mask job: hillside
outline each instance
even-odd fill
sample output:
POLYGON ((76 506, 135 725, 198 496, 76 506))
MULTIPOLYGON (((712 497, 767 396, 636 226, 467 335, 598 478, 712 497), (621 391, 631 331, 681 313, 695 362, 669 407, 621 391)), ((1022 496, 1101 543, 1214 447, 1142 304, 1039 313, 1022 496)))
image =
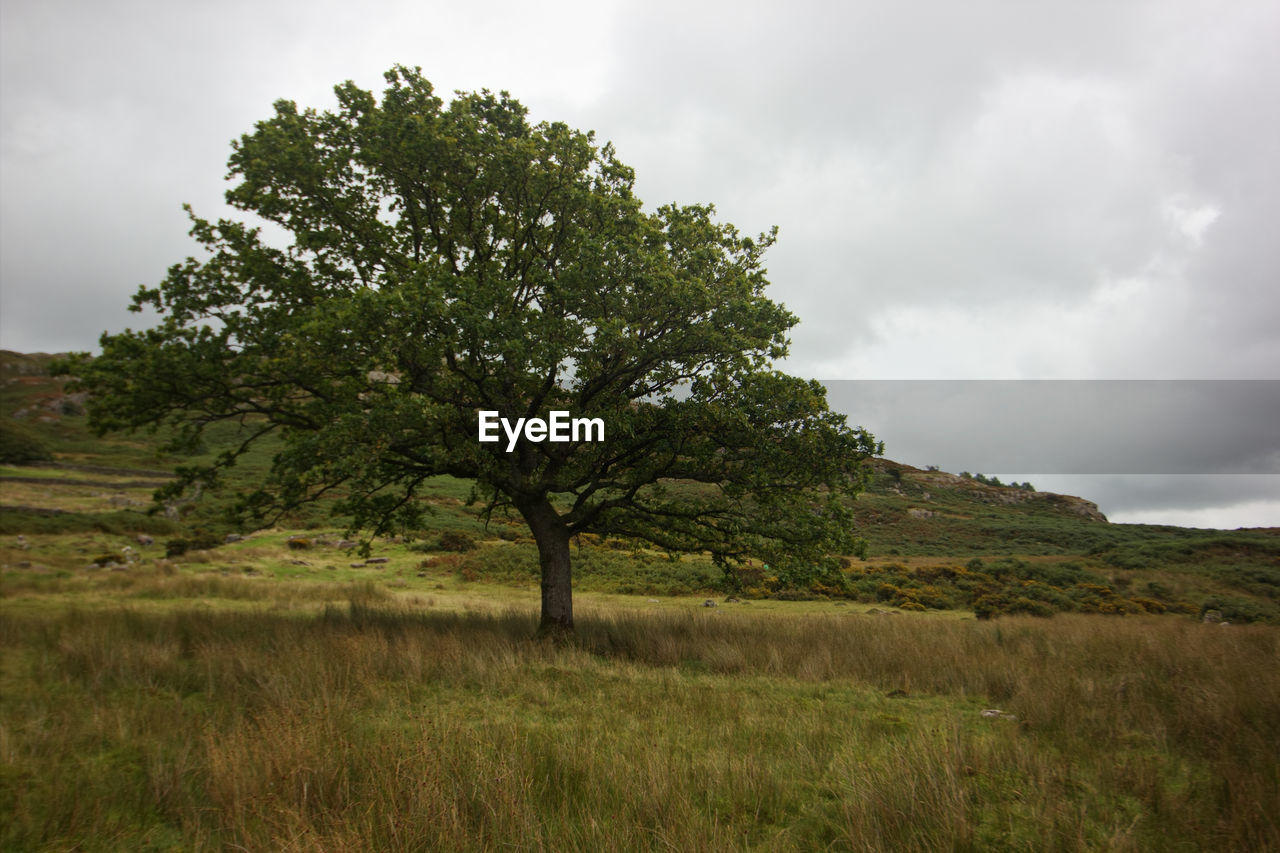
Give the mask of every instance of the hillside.
MULTIPOLYGON (((1275 530, 1219 531, 1111 523, 1085 498, 1001 486, 881 459, 871 461, 871 483, 854 508, 869 548, 864 558, 847 558, 844 574, 801 590, 784 588, 763 566, 748 567, 726 577, 706 559, 691 555, 677 560, 621 541, 578 542, 578 588, 645 594, 731 593, 744 598, 802 598, 856 600, 898 610, 969 610, 985 617, 1007 612, 1046 615, 1057 611, 1218 613, 1230 621, 1280 621, 1280 537, 1275 530)), ((229 490, 155 505, 151 495, 191 458, 163 451, 163 434, 92 436, 86 425, 84 394, 68 392, 46 369, 53 356, 2 352, 0 366, 0 534, 25 537, 100 534, 111 553, 141 535, 154 541, 155 557, 181 557, 183 551, 233 553, 226 539, 251 533, 230 527, 223 516, 235 488, 252 485, 266 473, 270 450, 262 449, 230 472, 229 490)), ((536 576, 536 557, 518 518, 497 518, 485 525, 468 501, 470 483, 437 477, 427 499, 435 511, 414 541, 372 543, 394 551, 406 584, 427 578, 427 565, 468 578, 528 586, 536 576)), ((273 540, 278 556, 264 556, 258 571, 291 572, 288 537, 343 544, 343 523, 319 505, 282 520, 273 540)), ((48 568, 72 573, 85 567, 64 545, 49 545, 48 568)), ((6 578, 34 563, 27 555, 0 550, 6 578)), ((212 436, 204 454, 235 438, 230 427, 212 436)), ((330 549, 324 558, 345 570, 352 562, 330 549)))

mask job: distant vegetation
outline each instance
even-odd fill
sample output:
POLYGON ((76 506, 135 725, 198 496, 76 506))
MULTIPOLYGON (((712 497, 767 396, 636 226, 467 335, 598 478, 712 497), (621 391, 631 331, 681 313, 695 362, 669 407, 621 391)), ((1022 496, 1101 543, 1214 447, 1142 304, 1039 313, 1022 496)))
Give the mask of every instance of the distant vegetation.
POLYGON ((0 464, 27 464, 52 460, 52 454, 33 430, 9 418, 0 418, 0 464))
MULTIPOLYGON (((982 473, 972 474, 964 470, 959 476, 966 479, 971 479, 977 482, 993 486, 1006 486, 1000 480, 998 476, 988 477, 982 473)), ((1029 482, 1018 483, 1016 482, 1010 482, 1006 487, 1022 489, 1026 491, 1036 491, 1033 485, 1029 482)))

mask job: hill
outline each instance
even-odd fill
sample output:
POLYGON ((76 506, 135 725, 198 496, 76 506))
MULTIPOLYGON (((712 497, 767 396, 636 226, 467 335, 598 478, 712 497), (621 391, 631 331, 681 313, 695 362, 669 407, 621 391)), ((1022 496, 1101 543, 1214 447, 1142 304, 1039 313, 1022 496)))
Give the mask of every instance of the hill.
MULTIPOLYGON (((1116 613, 1180 611, 1233 621, 1280 621, 1280 537, 1275 530, 1222 531, 1111 523, 1085 498, 1028 490, 879 459, 871 461, 870 484, 854 506, 860 529, 870 545, 864 557, 849 556, 843 575, 804 589, 787 589, 761 564, 725 574, 702 557, 659 554, 622 541, 579 541, 576 571, 580 588, 651 595, 720 592, 746 598, 801 598, 860 601, 898 610, 971 610, 980 616, 1067 611, 1116 613)), ((166 451, 163 433, 95 437, 86 426, 84 394, 67 392, 64 378, 49 376, 50 355, 1 352, 0 369, 0 533, 14 536, 100 534, 122 540, 144 535, 167 557, 206 551, 250 532, 231 527, 224 518, 234 488, 249 486, 265 475, 271 449, 262 449, 233 469, 225 492, 155 502, 152 495, 172 479, 175 468, 199 458, 166 451)), ((498 516, 486 523, 468 500, 471 484, 440 476, 427 497, 435 512, 415 541, 372 543, 404 551, 406 582, 417 580, 424 563, 473 579, 527 586, 536 578, 536 556, 519 519, 498 516)), ((330 517, 328 506, 315 506, 281 520, 275 544, 287 566, 289 537, 342 544, 343 519, 330 517)), ((51 546, 50 566, 64 572, 84 568, 60 546, 51 546)), ((234 426, 213 432, 202 456, 236 439, 234 426)), ((29 559, 0 552, 7 573, 29 559)))

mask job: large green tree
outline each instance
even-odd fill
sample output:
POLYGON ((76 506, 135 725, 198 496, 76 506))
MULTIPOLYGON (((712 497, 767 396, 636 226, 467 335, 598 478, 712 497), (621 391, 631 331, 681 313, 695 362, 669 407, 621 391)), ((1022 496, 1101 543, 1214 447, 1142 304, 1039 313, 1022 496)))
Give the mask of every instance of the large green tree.
POLYGON ((708 552, 725 566, 754 557, 797 580, 860 548, 846 502, 861 487, 861 461, 880 450, 873 437, 828 409, 823 386, 774 371, 770 363, 785 354, 795 317, 766 297, 762 256, 775 234, 750 238, 715 220, 713 207, 668 205, 647 213, 633 193, 634 173, 593 137, 558 123, 530 124, 524 107, 505 93, 460 93, 447 105, 417 70, 395 67, 380 100, 349 82, 336 87, 337 110, 319 112, 279 100, 273 115, 232 145, 227 201, 272 225, 190 217, 204 255, 173 266, 158 287, 139 289, 132 308, 154 307, 161 319, 155 328, 102 336, 102 354, 73 367, 93 394, 92 423, 101 431, 165 424, 191 440, 215 422, 240 421, 245 441, 206 468, 187 471, 185 483, 210 482, 256 441, 274 432, 284 440, 267 483, 244 500, 259 516, 332 494, 357 528, 379 534, 417 524, 423 481, 442 473, 476 480, 491 509, 514 508, 531 528, 540 555, 543 631, 572 630, 570 537, 587 531, 641 539, 674 552, 708 552), (511 421, 559 410, 604 421, 604 441, 478 441, 478 412, 492 409, 511 421))

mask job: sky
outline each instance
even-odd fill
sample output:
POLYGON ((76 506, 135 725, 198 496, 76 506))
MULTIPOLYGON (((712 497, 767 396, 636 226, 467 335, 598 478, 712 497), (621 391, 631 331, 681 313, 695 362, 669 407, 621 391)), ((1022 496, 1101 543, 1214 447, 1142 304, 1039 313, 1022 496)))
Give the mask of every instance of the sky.
POLYGON ((145 322, 124 310, 138 285, 156 285, 169 265, 194 252, 182 203, 208 218, 227 215, 222 199, 228 145, 284 98, 321 109, 333 106, 332 86, 347 79, 378 92, 392 64, 419 66, 438 90, 508 90, 539 119, 595 130, 637 173, 636 193, 649 205, 708 202, 745 233, 781 229, 767 260, 772 296, 800 318, 784 370, 828 382, 833 404, 884 439, 889 459, 987 473, 1093 499, 1112 520, 1221 527, 1280 526, 1280 430, 1266 421, 1280 400, 1280 5, 1273 0, 1056 2, 665 2, 661 0, 273 2, 0 0, 0 347, 23 352, 93 350, 100 334, 145 322), (1054 397, 1074 415, 1013 429, 1009 393, 1054 397), (1145 448, 1143 464, 1082 465, 1065 448, 1145 448))

